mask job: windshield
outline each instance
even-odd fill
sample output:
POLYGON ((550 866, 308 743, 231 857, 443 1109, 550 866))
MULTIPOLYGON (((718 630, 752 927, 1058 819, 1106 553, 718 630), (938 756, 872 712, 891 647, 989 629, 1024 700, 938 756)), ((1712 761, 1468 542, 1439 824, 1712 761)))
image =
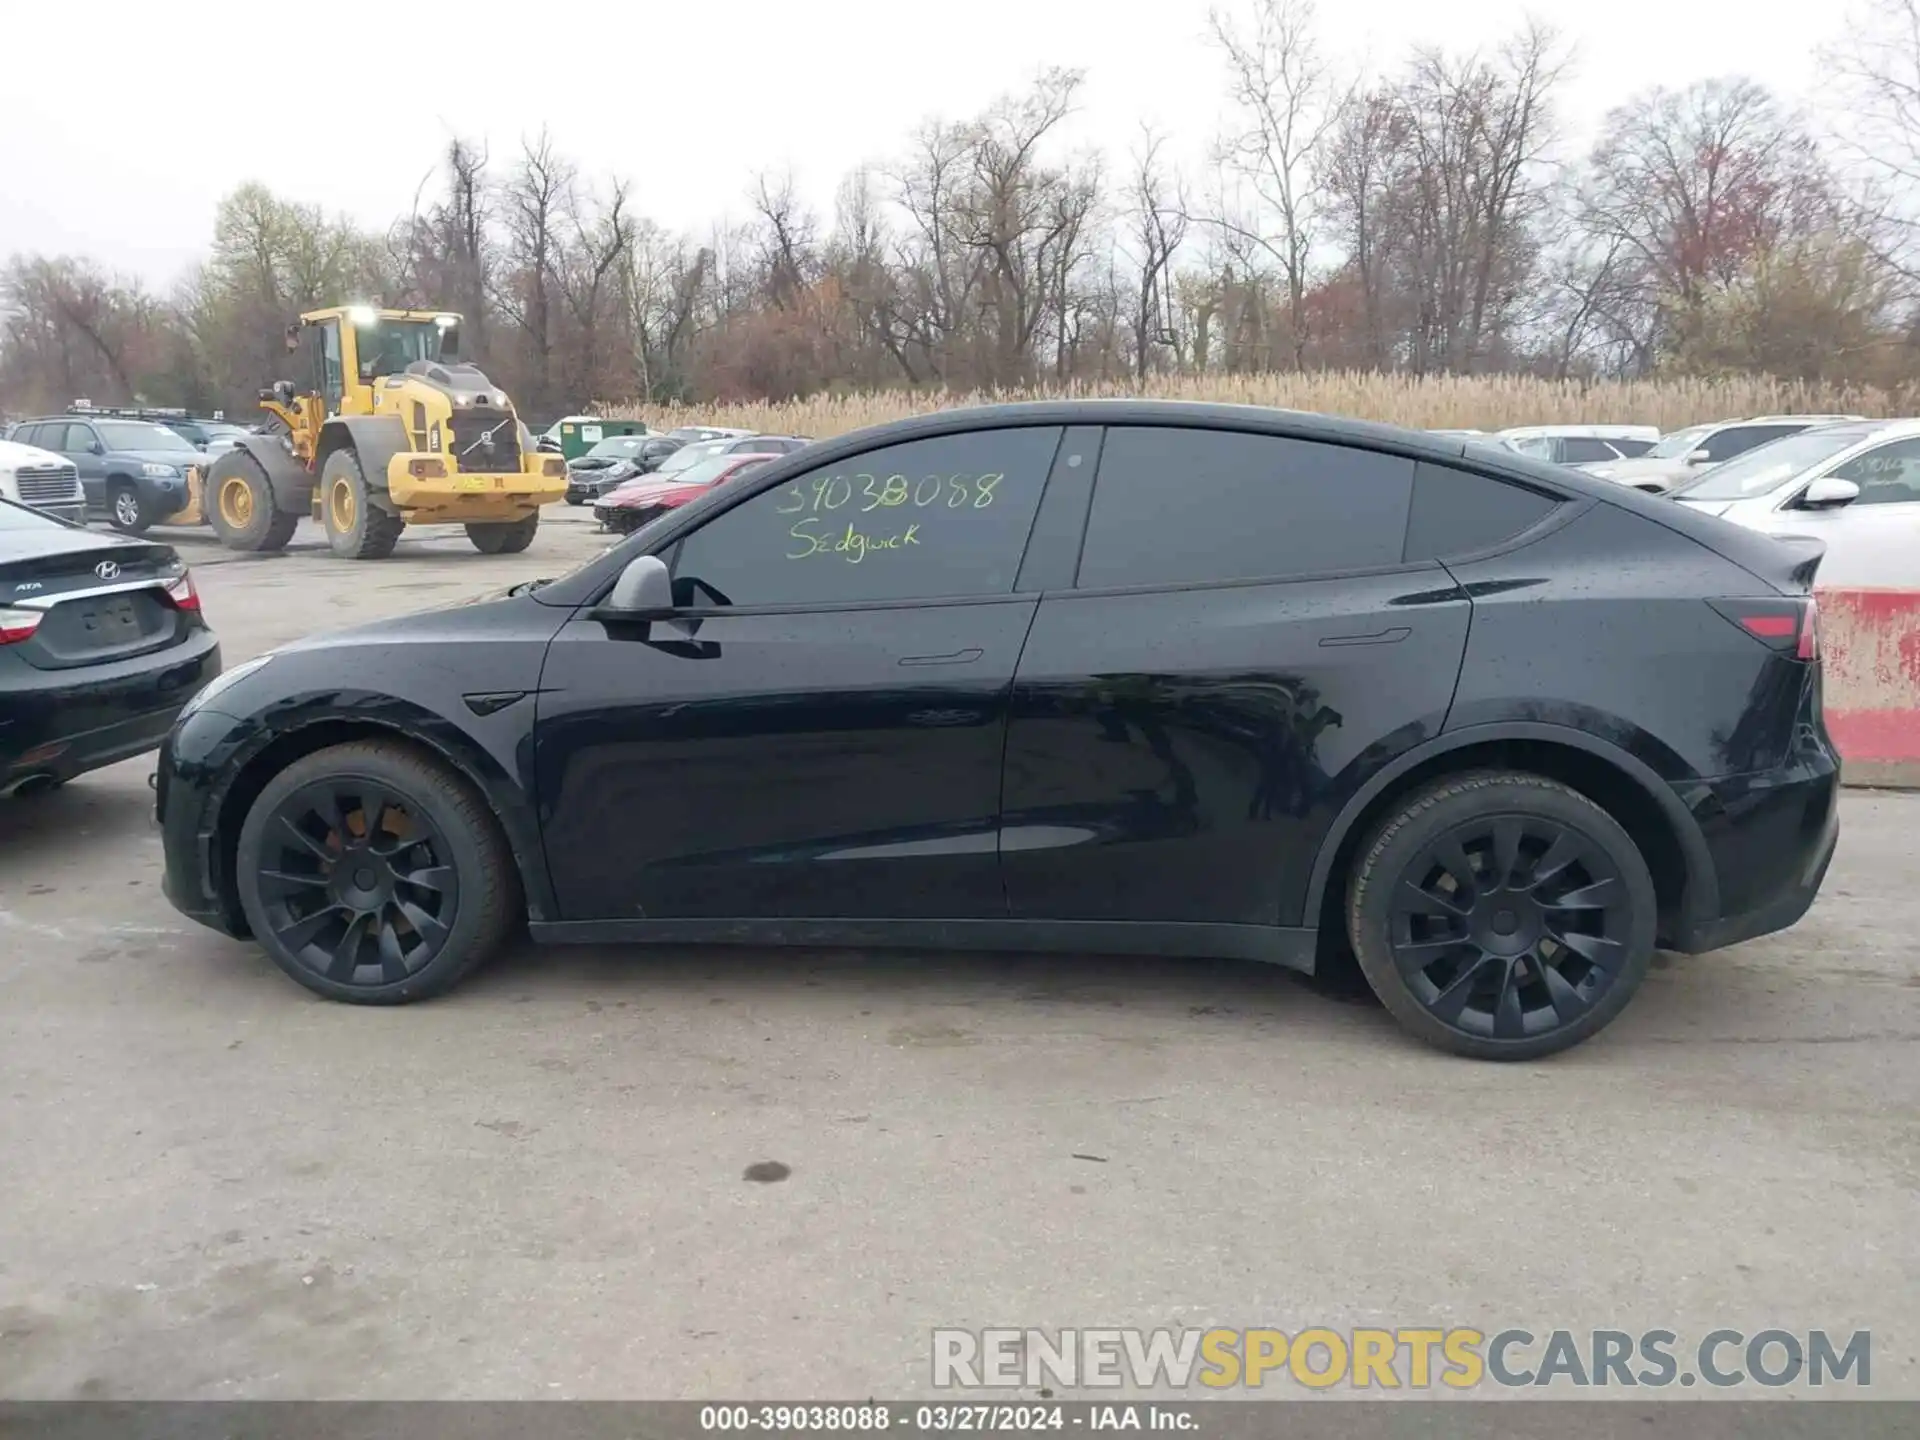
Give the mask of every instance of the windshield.
POLYGON ((410 364, 421 361, 453 360, 457 353, 457 327, 443 326, 436 320, 405 320, 381 318, 372 324, 355 326, 359 373, 361 380, 402 372, 410 364))
POLYGON ((196 454, 196 446, 170 429, 144 422, 98 421, 95 425, 104 446, 111 451, 181 451, 196 454))
POLYGON ((1699 478, 1670 492, 1676 498, 1707 501, 1732 501, 1769 494, 1812 467, 1835 456, 1874 434, 1876 426, 1837 426, 1806 431, 1764 444, 1703 474, 1699 478))
POLYGON ((586 453, 590 456, 604 458, 630 458, 638 454, 648 438, 640 435, 607 439, 597 443, 586 453))
POLYGON ((1676 431, 1664 437, 1646 452, 1645 458, 1656 459, 1674 459, 1683 458, 1697 448, 1699 441, 1705 437, 1713 427, 1704 424, 1676 431))
POLYGON ((661 476, 682 474, 691 467, 713 457, 716 453, 714 441, 687 446, 674 453, 661 463, 658 472, 661 476))

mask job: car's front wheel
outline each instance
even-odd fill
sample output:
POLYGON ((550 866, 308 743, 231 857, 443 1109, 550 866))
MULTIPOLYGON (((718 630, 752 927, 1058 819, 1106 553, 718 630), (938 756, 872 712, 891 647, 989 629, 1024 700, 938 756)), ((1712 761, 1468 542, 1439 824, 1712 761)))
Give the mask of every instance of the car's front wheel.
POLYGON ((118 481, 111 488, 109 498, 109 513, 112 526, 123 533, 136 535, 145 533, 151 526, 155 518, 151 507, 141 493, 130 481, 118 481))
POLYGON ((442 993, 494 953, 507 937, 517 915, 517 876, 508 847, 484 801, 462 777, 404 744, 374 741, 335 746, 304 757, 271 779, 254 802, 237 837, 236 872, 241 903, 253 935, 279 967, 304 986, 330 999, 362 1004, 400 1004, 442 993))
POLYGON ((1646 860, 1624 828, 1591 800, 1559 782, 1523 772, 1479 772, 1447 778, 1407 796, 1362 844, 1348 887, 1347 930, 1362 971, 1386 1008, 1414 1035, 1455 1053, 1483 1059, 1518 1060, 1549 1056, 1592 1036, 1620 1013, 1647 974, 1655 944, 1656 894, 1646 860))

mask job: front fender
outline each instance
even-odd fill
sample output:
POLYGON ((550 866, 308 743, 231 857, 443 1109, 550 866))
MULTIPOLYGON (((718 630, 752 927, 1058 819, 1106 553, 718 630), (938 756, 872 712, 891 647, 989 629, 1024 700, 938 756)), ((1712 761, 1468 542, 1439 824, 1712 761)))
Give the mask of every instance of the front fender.
POLYGON ((481 794, 503 829, 520 878, 530 920, 554 919, 552 893, 532 799, 515 774, 523 749, 530 761, 532 698, 507 709, 474 720, 474 733, 413 702, 365 692, 334 690, 292 695, 269 709, 241 719, 210 707, 193 713, 175 732, 170 759, 178 774, 198 777, 202 799, 199 810, 210 893, 225 894, 232 878, 224 872, 248 804, 265 780, 297 756, 330 745, 390 736, 428 750, 465 777, 481 794), (506 749, 508 764, 497 752, 506 749))

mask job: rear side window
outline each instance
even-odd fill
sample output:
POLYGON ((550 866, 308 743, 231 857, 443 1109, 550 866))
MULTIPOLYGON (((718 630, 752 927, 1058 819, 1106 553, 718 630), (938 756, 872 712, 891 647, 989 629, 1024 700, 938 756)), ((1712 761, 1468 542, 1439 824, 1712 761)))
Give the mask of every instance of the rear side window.
POLYGON ((1413 460, 1337 444, 1241 433, 1167 427, 1117 427, 1106 432, 1077 580, 1081 588, 1277 579, 1399 564, 1412 490, 1413 460))
POLYGON ((1410 563, 1467 554, 1494 547, 1538 523, 1560 503, 1557 499, 1522 487, 1444 465, 1423 462, 1418 466, 1403 558, 1410 563))
POLYGON ((1618 452, 1607 442, 1596 438, 1580 437, 1566 437, 1563 441, 1560 458, 1564 463, 1573 464, 1610 461, 1618 457, 1618 452))

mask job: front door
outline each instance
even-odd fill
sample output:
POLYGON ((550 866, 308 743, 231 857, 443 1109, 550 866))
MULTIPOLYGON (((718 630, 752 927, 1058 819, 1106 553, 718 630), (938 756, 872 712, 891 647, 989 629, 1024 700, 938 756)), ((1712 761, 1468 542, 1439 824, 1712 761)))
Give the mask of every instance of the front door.
POLYGON ((1774 534, 1814 536, 1828 546, 1816 577, 1820 589, 1911 589, 1915 555, 1920 555, 1920 437, 1894 440, 1862 452, 1825 473, 1831 477, 1850 481, 1859 487, 1859 496, 1845 506, 1817 509, 1799 508, 1800 485, 1790 499, 1764 517, 1756 526, 1774 534))
POLYGON ((884 448, 749 496, 661 552, 673 573, 677 616, 643 624, 599 621, 582 610, 555 637, 542 677, 535 756, 547 854, 563 919, 834 917, 892 919, 1004 916, 995 844, 1007 697, 1037 599, 1015 593, 1015 579, 1061 432, 1046 426, 935 437, 884 448))

